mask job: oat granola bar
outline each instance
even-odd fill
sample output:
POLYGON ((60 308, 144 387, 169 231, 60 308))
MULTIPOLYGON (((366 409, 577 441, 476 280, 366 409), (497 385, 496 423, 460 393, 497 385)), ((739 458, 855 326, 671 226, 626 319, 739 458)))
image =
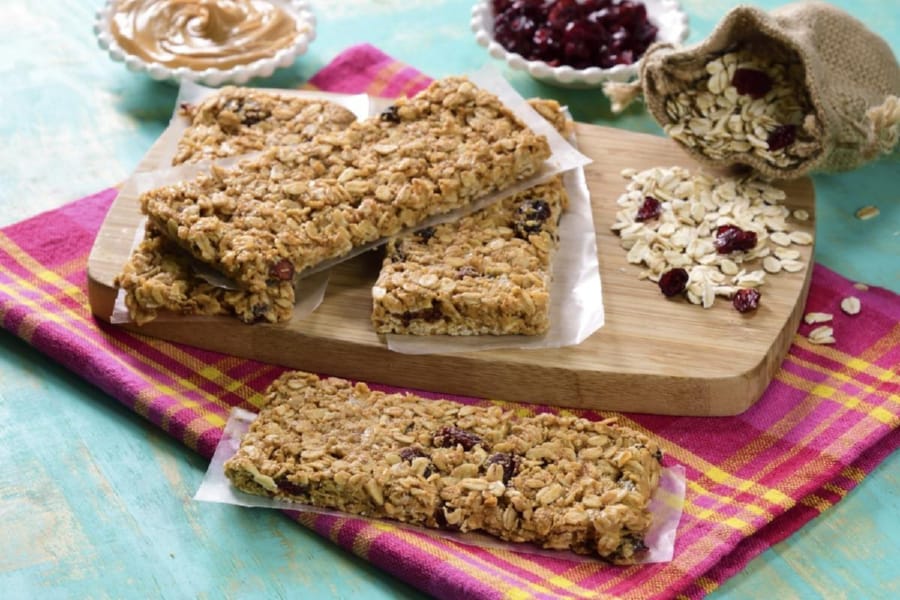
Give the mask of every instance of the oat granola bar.
POLYGON ((568 198, 560 178, 551 181, 502 200, 457 222, 447 223, 389 241, 381 271, 373 289, 373 323, 378 333, 473 335, 534 335, 546 332, 549 326, 551 259, 558 242, 558 223, 568 198))
POLYGON ((233 315, 248 323, 260 321, 279 322, 291 319, 294 303, 294 290, 291 282, 281 282, 269 286, 262 292, 225 289, 211 284, 194 274, 190 257, 148 224, 142 241, 132 254, 116 281, 116 285, 125 291, 124 300, 130 316, 139 326, 155 319, 162 310, 185 315, 233 315))
POLYGON ((142 209, 165 235, 175 240, 197 258, 212 265, 249 290, 263 290, 271 280, 293 280, 294 274, 333 258, 345 256, 351 249, 415 226, 433 215, 448 212, 537 172, 550 153, 547 139, 532 132, 493 95, 476 87, 465 78, 450 78, 438 81, 412 99, 400 99, 379 116, 351 124, 345 131, 316 136, 311 142, 271 149, 230 169, 217 167, 190 181, 152 190, 141 196, 142 209))
POLYGON ((249 88, 226 86, 198 104, 182 106, 181 114, 191 122, 179 141, 172 164, 192 163, 205 159, 216 159, 259 151, 277 145, 292 145, 311 140, 316 134, 342 130, 357 119, 352 112, 339 104, 321 99, 293 96, 249 88))
MULTIPOLYGON (((536 335, 546 332, 549 327, 551 260, 558 242, 558 222, 569 200, 559 177, 552 181, 503 200, 456 222, 444 224, 388 241, 382 270, 373 288, 373 325, 378 333, 473 335, 536 335)), ((571 124, 557 102, 533 98, 528 103, 565 136, 571 124)))
MULTIPOLYGON (((338 104, 324 100, 295 97, 252 89, 228 86, 199 104, 181 109, 191 122, 179 142, 173 165, 213 158, 222 158, 259 150, 272 145, 297 144, 311 139, 316 134, 342 130, 357 119, 353 113, 338 104)), ((194 273, 190 257, 174 243, 167 242, 153 223, 147 223, 144 241, 136 248, 116 282, 125 292, 124 300, 130 316, 139 325, 154 320, 161 309, 187 315, 234 315, 246 322, 281 322, 290 319, 293 312, 294 294, 291 282, 273 281, 266 289, 253 291, 231 290, 216 287, 194 273)))
POLYGON ((657 441, 610 421, 594 422, 578 417, 543 414, 524 417, 498 406, 471 406, 445 400, 431 400, 407 394, 388 394, 337 378, 320 379, 311 373, 293 372, 282 375, 268 390, 264 407, 245 435, 236 454, 225 463, 225 473, 236 487, 251 494, 264 495, 375 518, 387 518, 427 527, 487 533, 511 542, 531 542, 543 547, 596 555, 617 563, 632 563, 644 547, 643 539, 653 519, 647 505, 659 482, 661 453, 657 441))

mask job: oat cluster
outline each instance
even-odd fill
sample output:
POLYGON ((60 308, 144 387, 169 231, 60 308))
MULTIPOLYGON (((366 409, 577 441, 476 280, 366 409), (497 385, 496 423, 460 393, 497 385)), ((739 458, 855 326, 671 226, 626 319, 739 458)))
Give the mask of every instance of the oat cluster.
POLYGON ((645 548, 644 537, 652 521, 648 503, 659 482, 661 453, 656 441, 610 420, 596 422, 577 417, 545 414, 524 417, 498 406, 471 406, 445 400, 430 400, 408 394, 388 394, 337 378, 320 379, 312 374, 294 372, 283 375, 268 389, 264 408, 243 438, 236 454, 225 463, 225 472, 234 485, 244 491, 376 518, 387 518, 427 527, 488 533, 510 542, 531 542, 546 548, 571 550, 625 564, 633 562, 645 548))
POLYGON ((710 308, 717 297, 734 298, 741 289, 760 288, 765 282, 767 274, 800 271, 805 267, 795 246, 811 245, 813 239, 807 232, 792 230, 792 222, 807 220, 810 215, 801 209, 793 213, 780 203, 786 196, 783 191, 759 179, 751 177, 743 179, 694 174, 682 167, 658 168, 638 172, 629 168, 621 173, 629 181, 626 192, 616 200, 619 207, 612 229, 618 233, 629 263, 645 266, 638 277, 657 282, 668 297, 683 292, 690 302, 710 308), (667 294, 666 284, 683 270, 683 286, 667 294), (735 239, 752 241, 734 249, 735 239), (740 231, 743 238, 734 238, 735 231, 740 231))
POLYGON ((770 52, 753 52, 749 49, 738 49, 713 59, 691 76, 687 76, 682 89, 665 100, 666 113, 671 122, 663 127, 669 136, 683 144, 696 149, 712 160, 736 159, 739 163, 741 155, 751 153, 776 168, 790 169, 810 159, 820 148, 816 141, 820 127, 802 82, 803 68, 797 58, 770 52))

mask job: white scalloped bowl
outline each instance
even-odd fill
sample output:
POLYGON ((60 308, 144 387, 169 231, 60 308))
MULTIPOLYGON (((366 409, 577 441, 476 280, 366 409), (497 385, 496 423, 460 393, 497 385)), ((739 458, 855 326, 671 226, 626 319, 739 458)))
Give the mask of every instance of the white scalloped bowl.
POLYGON ((208 68, 201 71, 184 67, 173 68, 154 62, 149 62, 124 50, 117 42, 111 31, 110 25, 115 0, 107 0, 106 4, 97 11, 94 26, 94 30, 99 46, 107 52, 113 61, 124 63, 127 69, 134 72, 142 72, 159 81, 179 82, 186 79, 210 86, 218 86, 226 84, 244 84, 251 79, 269 77, 279 68, 288 67, 301 55, 307 51, 309 44, 316 38, 316 20, 306 0, 285 0, 278 5, 296 20, 299 32, 293 44, 277 51, 273 56, 257 60, 253 62, 224 69, 208 68))
MULTIPOLYGON (((490 0, 479 0, 472 9, 471 28, 479 44, 487 49, 489 54, 494 58, 504 60, 511 68, 525 71, 537 80, 560 87, 579 89, 598 88, 606 81, 628 81, 638 75, 638 64, 626 65, 619 65, 609 68, 592 67, 581 69, 565 66, 554 67, 543 61, 527 60, 519 54, 508 51, 493 39, 493 12, 490 0)), ((687 16, 676 0, 643 0, 647 10, 648 18, 658 29, 657 41, 675 43, 681 43, 686 39, 689 31, 687 16)))

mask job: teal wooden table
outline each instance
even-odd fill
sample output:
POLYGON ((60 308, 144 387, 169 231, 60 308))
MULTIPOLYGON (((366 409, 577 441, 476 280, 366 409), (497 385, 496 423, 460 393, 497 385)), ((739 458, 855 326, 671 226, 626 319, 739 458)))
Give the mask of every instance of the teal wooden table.
MULTIPOLYGON (((0 591, 4 598, 126 597, 209 598, 415 598, 420 594, 274 512, 195 503, 191 499, 206 466, 205 461, 108 397, 3 331, 0 335, 0 591)), ((0 22, 0 227, 111 185, 125 178, 165 125, 174 103, 175 88, 129 73, 96 48, 91 31, 92 17, 101 0, 3 0, 0 22)), ((842 501, 787 540, 767 551, 721 588, 709 591, 712 598, 900 598, 900 454, 893 454, 842 501)), ((435 77, 476 69, 488 59, 468 31, 469 0, 321 0, 312 3, 319 19, 319 35, 309 54, 276 76, 273 85, 297 85, 350 44, 367 41, 435 77)), ((848 277, 900 291, 900 163, 896 155, 853 173, 815 177, 819 213, 817 260, 848 277), (854 218, 856 208, 876 204, 882 213, 868 222, 854 218)), ((597 92, 567 92, 540 85, 519 73, 505 73, 522 94, 554 97, 568 104, 578 120, 659 133, 649 116, 635 109, 616 119, 597 92)), ((900 52, 900 10, 896 2, 844 0, 835 3, 854 13, 900 52)), ((689 0, 683 3, 691 18, 691 41, 702 39, 733 2, 689 0)), ((766 0, 755 3, 769 9, 780 3, 766 0)))

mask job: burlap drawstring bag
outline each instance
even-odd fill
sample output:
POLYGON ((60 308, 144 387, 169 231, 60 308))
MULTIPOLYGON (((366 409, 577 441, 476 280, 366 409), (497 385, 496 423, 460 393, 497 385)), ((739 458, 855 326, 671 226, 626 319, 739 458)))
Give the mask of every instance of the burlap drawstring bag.
POLYGON ((652 116, 701 163, 717 167, 748 165, 769 179, 791 179, 816 171, 849 170, 897 147, 900 129, 900 68, 888 44, 852 16, 825 3, 811 2, 787 5, 768 13, 754 7, 740 6, 729 12, 705 41, 683 50, 670 44, 657 44, 649 48, 641 64, 639 80, 633 83, 610 83, 603 88, 612 101, 614 111, 621 110, 641 93, 652 116), (791 113, 797 122, 785 126, 766 116, 756 123, 728 121, 728 99, 708 110, 719 109, 720 120, 698 117, 699 104, 708 107, 711 97, 699 100, 695 88, 720 93, 745 104, 743 119, 762 110, 749 106, 752 101, 724 88, 735 81, 720 80, 713 82, 719 69, 740 67, 746 57, 772 65, 786 76, 793 73, 792 93, 772 92, 761 103, 776 96, 791 104, 791 113))

